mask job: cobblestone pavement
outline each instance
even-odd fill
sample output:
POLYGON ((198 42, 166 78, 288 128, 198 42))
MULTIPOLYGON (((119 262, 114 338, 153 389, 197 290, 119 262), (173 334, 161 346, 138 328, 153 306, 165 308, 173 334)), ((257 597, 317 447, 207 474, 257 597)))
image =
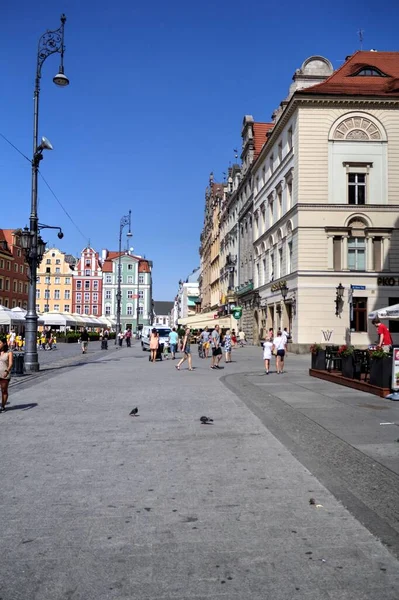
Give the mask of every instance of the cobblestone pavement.
MULTIPOLYGON (((174 370, 175 362, 148 363, 148 355, 136 347, 80 358, 77 366, 66 366, 11 389, 9 410, 0 418, 2 534, 3 553, 0 574, 0 600, 199 600, 212 599, 243 600, 399 600, 399 564, 394 554, 351 514, 306 463, 297 448, 291 448, 291 430, 285 441, 276 427, 291 421, 277 412, 278 405, 305 404, 304 387, 309 386, 308 404, 316 410, 327 396, 306 379, 307 357, 289 357, 287 379, 269 376, 271 380, 252 383, 262 372, 259 348, 247 348, 234 352, 235 361, 219 372, 209 370, 209 363, 194 356, 195 372, 174 370), (200 415, 212 416, 213 425, 200 425, 200 415), (139 407, 139 417, 128 416, 134 405, 139 407), (287 385, 288 402, 279 398, 287 385), (295 386, 294 371, 302 385, 295 386), (264 410, 269 413, 270 422, 265 421, 264 410)), ((307 434, 303 420, 295 424, 298 437, 307 434)), ((294 414, 305 418, 303 405, 294 414)))

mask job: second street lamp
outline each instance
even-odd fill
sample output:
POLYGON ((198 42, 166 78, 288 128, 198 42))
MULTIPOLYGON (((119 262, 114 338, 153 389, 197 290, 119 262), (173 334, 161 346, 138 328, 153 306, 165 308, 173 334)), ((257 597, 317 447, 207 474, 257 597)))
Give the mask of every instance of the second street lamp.
POLYGON ((37 207, 38 187, 38 173, 40 162, 43 157, 43 151, 52 149, 50 142, 43 137, 39 145, 38 140, 39 106, 40 85, 41 73, 43 64, 48 57, 56 52, 61 54, 59 71, 53 80, 56 85, 64 87, 70 83, 65 75, 63 62, 64 54, 64 29, 66 18, 63 13, 60 27, 54 31, 47 31, 40 37, 38 46, 34 98, 33 144, 31 199, 31 206, 29 230, 25 229, 22 235, 22 241, 30 271, 25 333, 25 368, 27 372, 35 372, 39 370, 39 365, 37 347, 37 324, 38 318, 36 310, 36 294, 37 268, 41 261, 44 244, 39 235, 39 228, 37 207))
POLYGON ((118 259, 117 282, 117 292, 116 296, 117 302, 117 320, 115 342, 116 346, 118 342, 118 337, 121 330, 121 290, 122 268, 121 260, 122 250, 122 235, 124 227, 127 225, 129 226, 128 230, 127 237, 132 237, 131 228, 131 210, 129 210, 129 213, 121 218, 120 224, 119 239, 119 255, 118 259))

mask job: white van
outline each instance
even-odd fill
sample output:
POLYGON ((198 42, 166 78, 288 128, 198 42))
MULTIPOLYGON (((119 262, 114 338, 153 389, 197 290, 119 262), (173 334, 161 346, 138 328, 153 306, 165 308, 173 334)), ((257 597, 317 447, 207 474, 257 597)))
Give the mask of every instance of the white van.
POLYGON ((169 336, 171 329, 161 324, 154 323, 156 324, 149 326, 148 325, 144 326, 143 325, 141 341, 142 350, 145 351, 150 349, 150 344, 151 332, 154 327, 157 330, 159 335, 159 343, 163 344, 167 341, 169 341, 169 336))

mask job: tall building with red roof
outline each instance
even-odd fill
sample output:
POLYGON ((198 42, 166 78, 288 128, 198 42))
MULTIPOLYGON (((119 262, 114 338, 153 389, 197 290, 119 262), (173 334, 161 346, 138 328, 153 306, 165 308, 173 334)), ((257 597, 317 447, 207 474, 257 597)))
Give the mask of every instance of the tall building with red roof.
POLYGON ((118 265, 120 256, 121 268, 121 326, 122 330, 129 328, 135 331, 145 325, 151 324, 153 316, 152 289, 152 261, 125 251, 119 256, 119 252, 104 250, 101 254, 103 278, 102 310, 104 316, 116 322, 117 316, 118 265))
POLYGON ((102 316, 102 287, 103 281, 102 268, 98 252, 89 246, 82 250, 81 255, 76 264, 73 275, 72 288, 72 312, 89 315, 102 316))
POLYGON ((17 230, 7 229, 0 229, 0 305, 10 308, 19 307, 25 309, 27 308, 28 295, 29 273, 28 265, 25 261, 25 256, 20 244, 17 230))
MULTIPOLYGON (((253 229, 254 295, 252 323, 256 341, 263 338, 269 328, 286 327, 291 330, 294 350, 307 350, 312 342, 336 344, 348 343, 365 347, 375 340, 375 332, 368 322, 368 314, 377 308, 399 303, 399 109, 399 52, 358 51, 351 56, 334 72, 328 60, 319 56, 309 57, 295 73, 289 92, 273 115, 273 126, 252 170, 254 197, 253 229)), ((390 330, 399 342, 396 323, 390 322, 390 330)))

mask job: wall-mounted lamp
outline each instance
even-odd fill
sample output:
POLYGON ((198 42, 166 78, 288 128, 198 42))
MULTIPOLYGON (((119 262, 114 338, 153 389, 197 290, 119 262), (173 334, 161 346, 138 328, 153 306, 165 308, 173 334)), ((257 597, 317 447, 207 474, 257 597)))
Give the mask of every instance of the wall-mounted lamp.
POLYGON ((335 303, 336 309, 335 314, 337 317, 340 313, 342 309, 344 290, 345 290, 344 285, 343 287, 341 283, 336 287, 336 294, 335 303))
POLYGON ((284 304, 289 290, 289 289, 286 284, 285 281, 282 286, 281 284, 280 291, 284 302, 284 304))

